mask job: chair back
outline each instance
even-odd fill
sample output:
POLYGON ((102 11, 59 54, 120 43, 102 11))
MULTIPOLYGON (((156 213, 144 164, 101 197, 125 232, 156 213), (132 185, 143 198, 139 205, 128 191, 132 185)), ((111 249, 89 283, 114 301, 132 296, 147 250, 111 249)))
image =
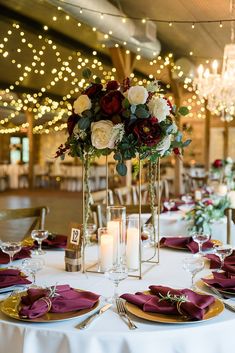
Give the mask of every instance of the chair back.
POLYGON ((0 210, 0 221, 9 221, 21 219, 33 218, 33 219, 32 223, 29 228, 23 237, 24 238, 30 235, 32 230, 36 228, 41 229, 45 229, 45 217, 49 210, 46 206, 41 206, 32 208, 10 209, 6 209, 0 210))
MULTIPOLYGON (((106 190, 107 189, 103 190, 92 192, 91 193, 92 204, 100 203, 102 204, 106 204, 106 190)), ((110 205, 114 205, 114 199, 112 190, 108 189, 108 204, 110 205)))
POLYGON ((132 196, 132 188, 130 187, 122 187, 114 189, 114 193, 117 199, 119 205, 124 205, 133 203, 132 196))

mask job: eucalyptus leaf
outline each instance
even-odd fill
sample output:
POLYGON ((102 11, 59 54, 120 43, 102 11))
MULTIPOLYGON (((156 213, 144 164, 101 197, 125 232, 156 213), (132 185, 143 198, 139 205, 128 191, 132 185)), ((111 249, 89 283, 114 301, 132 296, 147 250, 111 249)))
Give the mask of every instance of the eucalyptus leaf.
POLYGON ((78 125, 81 130, 86 130, 90 125, 90 119, 85 117, 83 117, 78 121, 78 125))
POLYGON ((135 111, 135 115, 139 118, 148 118, 150 114, 147 110, 140 106, 141 107, 137 106, 135 111))
POLYGON ((183 147, 187 147, 191 142, 193 140, 189 139, 187 140, 183 143, 183 147))
POLYGON ((178 113, 183 116, 185 116, 189 114, 189 109, 185 106, 183 106, 179 108, 178 113))
POLYGON ((90 78, 92 73, 90 69, 89 68, 85 68, 82 73, 83 78, 88 79, 90 78))
POLYGON ((125 164, 123 163, 118 163, 116 167, 116 169, 119 175, 124 176, 127 174, 127 168, 125 164))

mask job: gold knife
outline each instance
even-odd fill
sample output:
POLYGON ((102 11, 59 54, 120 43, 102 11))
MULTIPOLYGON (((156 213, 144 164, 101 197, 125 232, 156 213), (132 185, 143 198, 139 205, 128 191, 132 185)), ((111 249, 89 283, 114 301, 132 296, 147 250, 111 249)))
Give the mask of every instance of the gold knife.
POLYGON ((105 305, 97 312, 90 316, 86 319, 76 326, 76 328, 81 329, 86 329, 91 323, 92 322, 97 318, 99 317, 107 310, 113 305, 111 304, 107 304, 105 305))

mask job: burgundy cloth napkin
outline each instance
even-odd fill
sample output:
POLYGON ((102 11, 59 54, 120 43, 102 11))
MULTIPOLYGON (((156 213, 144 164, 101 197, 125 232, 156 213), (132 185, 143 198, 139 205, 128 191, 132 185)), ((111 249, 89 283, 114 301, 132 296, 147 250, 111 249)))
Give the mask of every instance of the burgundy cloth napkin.
MULTIPOLYGON (((15 254, 13 260, 17 260, 31 257, 30 248, 28 247, 23 247, 19 252, 15 254)), ((0 249, 0 264, 7 264, 9 261, 9 255, 5 253, 0 249)))
POLYGON ((230 292, 235 293, 235 274, 233 274, 226 272, 213 272, 213 279, 203 278, 202 279, 205 283, 210 285, 215 288, 220 289, 226 290, 230 292))
MULTIPOLYGON (((162 247, 177 248, 181 248, 188 249, 193 253, 197 253, 198 251, 198 244, 191 238, 193 237, 183 237, 177 236, 179 237, 165 237, 161 238, 160 242, 160 246, 162 247)), ((205 250, 213 248, 213 243, 209 240, 203 244, 202 249, 205 250)))
POLYGON ((47 248, 65 248, 67 244, 67 236, 58 234, 52 234, 54 235, 49 235, 47 239, 43 240, 42 245, 42 247, 47 248))
POLYGON ((30 281, 26 279, 26 277, 21 274, 20 270, 14 269, 3 269, 5 270, 0 270, 0 288, 4 288, 16 285, 26 284, 30 284, 31 283, 30 281))
MULTIPOLYGON (((233 253, 229 256, 225 258, 224 265, 222 268, 223 270, 227 272, 234 273, 235 275, 235 251, 233 251, 233 253)), ((214 254, 209 254, 205 256, 210 260, 210 267, 211 269, 215 269, 220 268, 220 264, 221 264, 220 260, 218 256, 214 254)))
POLYGON ((32 319, 42 316, 48 312, 58 313, 62 313, 92 308, 97 302, 99 298, 99 295, 88 291, 78 291, 72 288, 68 285, 57 285, 56 288, 56 293, 54 297, 49 296, 50 293, 47 289, 35 288, 28 289, 27 295, 22 297, 21 302, 21 308, 18 314, 22 317, 26 317, 32 319))
POLYGON ((151 312, 163 314, 174 315, 179 315, 180 313, 192 319, 197 320, 202 320, 207 308, 212 304, 213 304, 215 300, 213 296, 199 294, 194 292, 189 289, 176 290, 169 287, 159 286, 155 286, 153 285, 149 287, 151 294, 146 294, 139 292, 135 294, 124 294, 120 297, 122 298, 135 305, 136 305, 146 312, 151 312), (179 296, 182 295, 187 296, 188 301, 181 304, 179 309, 177 309, 177 305, 167 300, 162 300, 161 295, 166 296, 168 293, 179 296))

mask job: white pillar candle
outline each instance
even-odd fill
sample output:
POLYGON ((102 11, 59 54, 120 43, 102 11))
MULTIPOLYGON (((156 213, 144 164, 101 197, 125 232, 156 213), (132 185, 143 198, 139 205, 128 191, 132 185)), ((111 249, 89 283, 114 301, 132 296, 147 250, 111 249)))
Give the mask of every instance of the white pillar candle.
POLYGON ((108 232, 112 235, 113 239, 113 262, 117 264, 119 260, 119 255, 120 251, 119 246, 120 248, 120 222, 118 221, 108 221, 107 224, 108 232))
POLYGON ((231 208, 235 208, 235 191, 230 191, 228 195, 229 200, 230 202, 230 206, 231 208))
POLYGON ((221 196, 225 196, 226 195, 228 190, 227 189, 227 185, 223 184, 219 184, 216 192, 217 194, 217 195, 221 196))
POLYGON ((109 234, 102 234, 100 237, 100 266, 102 271, 104 271, 112 267, 113 265, 113 236, 109 234))
POLYGON ((127 238, 126 253, 127 267, 130 269, 138 269, 139 265, 139 232, 138 228, 128 228, 127 231, 127 238))

